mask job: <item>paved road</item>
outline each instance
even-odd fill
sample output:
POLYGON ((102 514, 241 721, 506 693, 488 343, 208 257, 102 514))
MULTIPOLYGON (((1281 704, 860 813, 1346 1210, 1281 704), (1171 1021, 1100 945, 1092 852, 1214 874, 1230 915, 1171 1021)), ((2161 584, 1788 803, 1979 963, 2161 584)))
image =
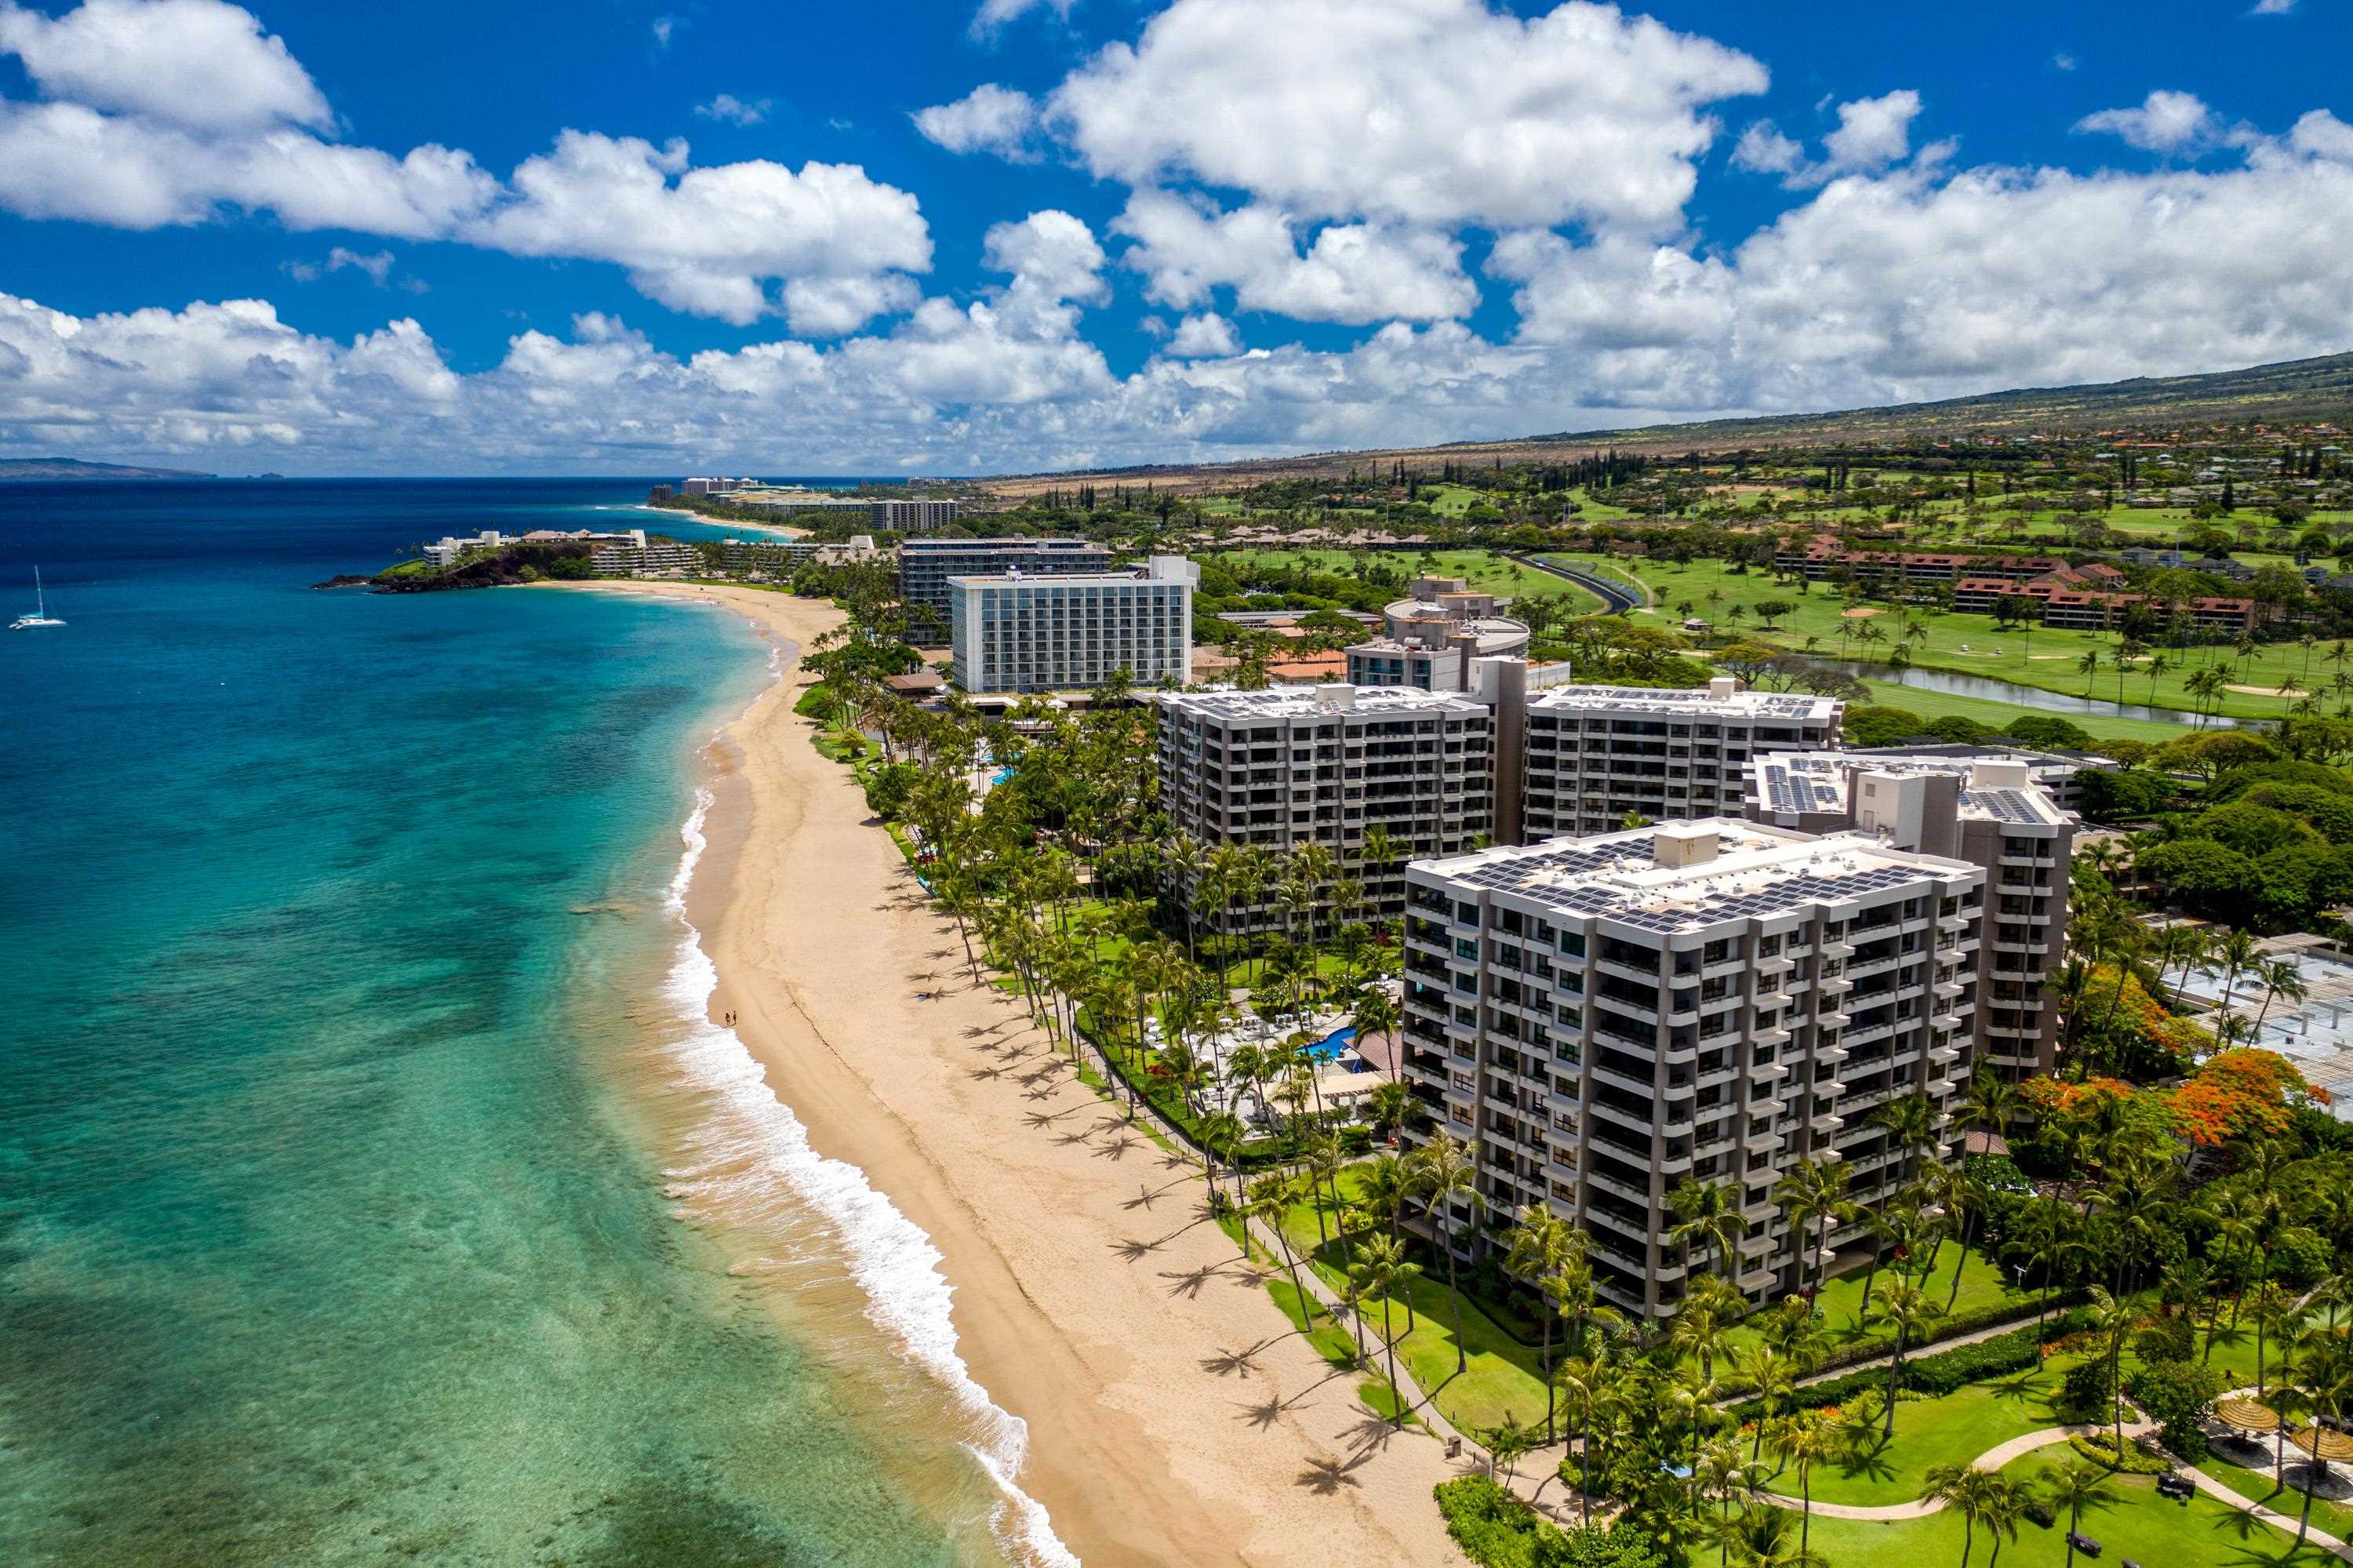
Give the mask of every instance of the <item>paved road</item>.
POLYGON ((1643 604, 1641 597, 1624 583, 1579 569, 1567 567, 1536 556, 1513 554, 1507 557, 1533 569, 1586 588, 1604 601, 1606 613, 1624 613, 1643 604))

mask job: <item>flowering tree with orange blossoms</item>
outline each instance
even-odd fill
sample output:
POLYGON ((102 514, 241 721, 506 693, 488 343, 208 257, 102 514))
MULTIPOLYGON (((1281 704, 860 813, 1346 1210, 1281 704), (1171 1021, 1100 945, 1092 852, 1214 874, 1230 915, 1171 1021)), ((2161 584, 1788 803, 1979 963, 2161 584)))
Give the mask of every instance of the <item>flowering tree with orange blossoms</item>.
POLYGON ((2325 1089, 2309 1084, 2286 1058, 2273 1051, 2242 1047, 2225 1051, 2212 1057, 2193 1078, 2171 1093, 2168 1102, 2183 1134, 2200 1146, 2214 1147, 2233 1140, 2258 1140, 2284 1134, 2296 1109, 2327 1107, 2331 1099, 2325 1089))

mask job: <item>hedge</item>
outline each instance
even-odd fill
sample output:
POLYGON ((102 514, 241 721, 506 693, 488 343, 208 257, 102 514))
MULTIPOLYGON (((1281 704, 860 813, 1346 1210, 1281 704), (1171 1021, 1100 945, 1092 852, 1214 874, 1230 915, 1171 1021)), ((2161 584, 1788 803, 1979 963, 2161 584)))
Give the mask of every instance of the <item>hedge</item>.
MULTIPOLYGON (((2042 1343, 2089 1327, 2089 1314, 2079 1310, 2066 1313, 2045 1324, 2039 1334, 2033 1325, 1940 1353, 1907 1359, 1902 1368, 1897 1386, 1935 1397, 1948 1394, 1967 1385, 2040 1365, 2042 1343)), ((1806 1409, 1845 1404, 1867 1391, 1884 1391, 1890 1376, 1886 1369, 1874 1367, 1798 1388, 1788 1406, 1806 1409)), ((1735 1417, 1744 1422, 1763 1417, 1763 1402, 1752 1398, 1730 1408, 1735 1417)))
POLYGON ((1451 1538, 1468 1559, 1482 1568, 1659 1568, 1658 1560, 1639 1532, 1627 1526, 1562 1529, 1542 1519, 1524 1500, 1483 1475, 1470 1475, 1437 1484, 1433 1492, 1451 1538))

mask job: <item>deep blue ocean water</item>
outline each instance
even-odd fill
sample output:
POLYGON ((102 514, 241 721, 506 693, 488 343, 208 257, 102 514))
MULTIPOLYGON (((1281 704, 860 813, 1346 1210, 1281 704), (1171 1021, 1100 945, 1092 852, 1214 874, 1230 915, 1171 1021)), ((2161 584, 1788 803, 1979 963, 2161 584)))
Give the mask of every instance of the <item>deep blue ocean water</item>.
POLYGON ((65 629, 0 633, 0 1529, 5 1564, 486 1563, 943 1563, 993 1560, 990 1489, 840 1279, 833 1226, 779 1209, 769 1271, 805 1271, 790 1291, 733 1266, 725 1241, 672 1213, 675 1149, 723 1140, 670 1059, 679 927, 666 908, 699 744, 766 680, 767 652, 741 622, 714 611, 542 589, 385 597, 307 588, 449 531, 634 525, 642 481, 0 484, 0 613, 28 609, 37 562, 65 629))

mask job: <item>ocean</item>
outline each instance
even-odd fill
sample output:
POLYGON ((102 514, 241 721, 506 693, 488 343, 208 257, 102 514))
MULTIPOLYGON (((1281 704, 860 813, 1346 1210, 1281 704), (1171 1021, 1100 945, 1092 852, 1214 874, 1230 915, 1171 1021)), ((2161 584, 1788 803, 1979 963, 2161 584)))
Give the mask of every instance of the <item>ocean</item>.
POLYGON ((64 627, 0 636, 0 1561, 11 1564, 957 1564, 1070 1560, 1009 1480, 1024 1435, 965 1378, 930 1244, 849 1165, 818 1157, 731 1034, 702 1018, 712 978, 685 923, 682 893, 701 844, 695 753, 773 674, 766 645, 720 610, 538 589, 387 597, 307 586, 451 531, 636 525, 646 481, 0 484, 0 610, 28 610, 37 562, 64 627))

